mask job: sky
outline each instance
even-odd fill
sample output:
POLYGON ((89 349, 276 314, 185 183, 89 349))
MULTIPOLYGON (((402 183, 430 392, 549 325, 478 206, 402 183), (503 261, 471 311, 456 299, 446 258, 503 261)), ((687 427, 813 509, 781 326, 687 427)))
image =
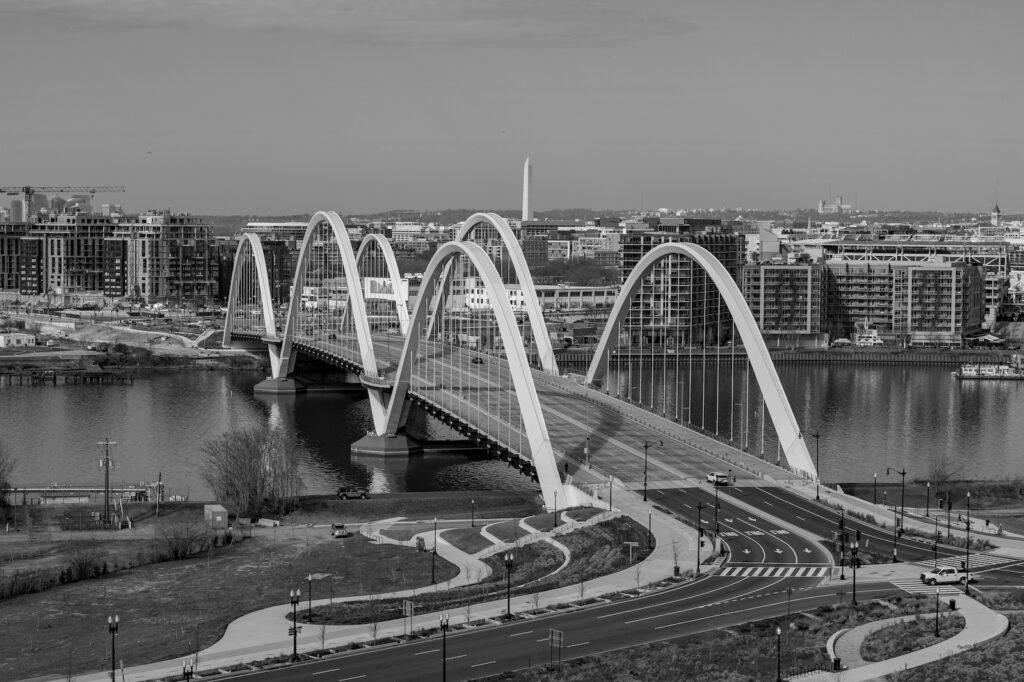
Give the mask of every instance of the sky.
POLYGON ((389 210, 458 208, 517 209, 521 202, 522 163, 528 155, 533 163, 532 206, 539 211, 557 208, 628 209, 727 207, 782 209, 808 207, 837 194, 858 208, 987 212, 997 198, 1004 213, 1024 212, 1024 95, 1018 70, 1024 65, 1024 4, 1016 0, 771 0, 242 0, 1 0, 0 5, 0 90, 5 95, 0 130, 0 185, 126 185, 127 193, 97 196, 133 211, 157 208, 208 214, 301 214, 330 209, 349 215, 389 210))

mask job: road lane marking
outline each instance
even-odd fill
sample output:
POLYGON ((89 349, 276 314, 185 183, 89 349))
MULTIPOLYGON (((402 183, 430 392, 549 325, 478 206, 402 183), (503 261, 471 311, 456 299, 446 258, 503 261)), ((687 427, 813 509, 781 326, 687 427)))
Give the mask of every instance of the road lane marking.
POLYGON ((575 644, 568 645, 564 648, 571 648, 579 646, 581 646, 591 643, 588 641, 584 642, 582 642, 575 644))
POLYGON ((550 638, 549 637, 545 637, 540 639, 534 640, 537 642, 542 642, 549 641, 550 638))
POLYGON ((494 660, 486 662, 471 665, 471 667, 479 667, 489 665, 496 663, 496 662, 497 661, 494 660))
POLYGON ((518 633, 511 634, 510 637, 516 637, 532 633, 535 631, 530 630, 532 631, 526 631, 518 633))
POLYGON ((341 668, 334 668, 336 669, 332 669, 314 672, 311 674, 314 676, 321 674, 329 673, 334 672, 341 670, 341 668))
POLYGON ((450 656, 445 659, 447 660, 453 660, 468 656, 465 654, 461 654, 463 655, 450 656))
POLYGON ((428 650, 417 652, 414 655, 416 656, 430 653, 434 653, 440 650, 438 649, 430 649, 432 650, 428 650))
POLYGON ((366 677, 366 674, 361 674, 363 675, 359 675, 341 679, 337 682, 347 682, 351 680, 361 679, 366 677))

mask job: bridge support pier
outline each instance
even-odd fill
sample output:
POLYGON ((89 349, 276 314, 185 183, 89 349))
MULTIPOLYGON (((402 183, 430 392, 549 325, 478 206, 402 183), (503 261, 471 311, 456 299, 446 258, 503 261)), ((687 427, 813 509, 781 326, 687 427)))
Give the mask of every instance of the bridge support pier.
POLYGON ((255 385, 253 389, 254 393, 281 395, 285 395, 294 394, 306 391, 306 386, 301 382, 291 377, 282 377, 278 378, 268 377, 255 385))
POLYGON ((371 433, 351 444, 351 454, 356 455, 390 458, 395 457, 407 457, 422 454, 422 449, 420 445, 409 440, 404 434, 379 436, 371 433))

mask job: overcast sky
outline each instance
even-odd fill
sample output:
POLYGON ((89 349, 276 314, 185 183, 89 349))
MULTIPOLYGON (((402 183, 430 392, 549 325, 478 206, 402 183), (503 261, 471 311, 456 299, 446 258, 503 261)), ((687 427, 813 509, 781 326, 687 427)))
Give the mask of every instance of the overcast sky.
POLYGON ((1003 211, 1024 211, 1024 39, 1024 4, 1018 0, 856 0, 688 0, 1 0, 0 13, 3 105, 0 184, 125 184, 128 193, 97 197, 134 211, 160 207, 200 213, 287 214, 332 209, 349 214, 390 209, 518 208, 523 161, 528 154, 534 163, 533 208, 722 207, 798 208, 812 206, 831 191, 864 208, 988 211, 998 190, 1003 211))

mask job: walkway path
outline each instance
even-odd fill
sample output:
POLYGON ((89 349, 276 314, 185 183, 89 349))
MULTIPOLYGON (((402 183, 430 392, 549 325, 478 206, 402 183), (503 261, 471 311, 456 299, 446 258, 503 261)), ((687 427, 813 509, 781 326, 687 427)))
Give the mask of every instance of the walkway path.
MULTIPOLYGON (((681 557, 694 557, 697 538, 696 531, 668 515, 656 511, 648 515, 649 505, 627 490, 615 490, 618 509, 646 527, 649 519, 656 546, 645 561, 620 572, 579 584, 530 595, 512 596, 511 609, 515 613, 579 601, 605 594, 634 590, 672 576, 675 568, 674 551, 681 557)), ((198 654, 197 670, 200 675, 232 666, 292 653, 292 639, 288 634, 292 609, 289 603, 247 614, 230 624, 221 640, 198 654)), ((298 636, 299 652, 341 647, 354 643, 405 635, 408 631, 437 629, 438 613, 423 613, 410 618, 390 620, 373 625, 324 626, 306 625, 298 636)), ((441 539, 438 543, 438 554, 459 567, 459 574, 444 584, 377 595, 380 599, 405 598, 466 583, 482 563, 478 557, 489 551, 504 551, 503 546, 471 556, 441 539)), ((461 608, 448 614, 452 626, 487 619, 498 619, 506 614, 506 599, 461 608)), ((181 659, 126 668, 124 682, 136 682, 181 675, 181 659)), ((379 536, 382 542, 415 543, 416 534, 408 541, 391 540, 378 531, 398 523, 397 518, 368 525, 367 536, 379 536)), ((551 532, 557 535, 577 526, 598 522, 602 515, 581 522, 569 520, 563 515, 564 522, 551 532)), ((109 679, 109 672, 75 676, 76 682, 103 682, 109 679)), ((678 561, 681 570, 693 570, 693 561, 678 561)), ((366 600, 367 596, 354 596, 334 601, 366 600)), ((314 606, 328 604, 330 599, 313 599, 314 606)), ((524 543, 524 537, 506 546, 524 543)), ((432 520, 429 533, 434 533, 432 520)))
MULTIPOLYGON (((1006 616, 995 612, 971 598, 959 594, 955 599, 958 611, 965 617, 965 627, 956 635, 938 644, 880 662, 868 663, 861 658, 860 651, 865 638, 872 632, 915 617, 888 619, 866 624, 843 632, 830 643, 830 655, 839 657, 844 666, 850 668, 841 672, 822 673, 801 677, 801 680, 856 682, 879 679, 889 674, 930 663, 962 652, 1004 634, 1009 626, 1006 616)), ((944 600, 948 607, 948 600, 944 600)))

